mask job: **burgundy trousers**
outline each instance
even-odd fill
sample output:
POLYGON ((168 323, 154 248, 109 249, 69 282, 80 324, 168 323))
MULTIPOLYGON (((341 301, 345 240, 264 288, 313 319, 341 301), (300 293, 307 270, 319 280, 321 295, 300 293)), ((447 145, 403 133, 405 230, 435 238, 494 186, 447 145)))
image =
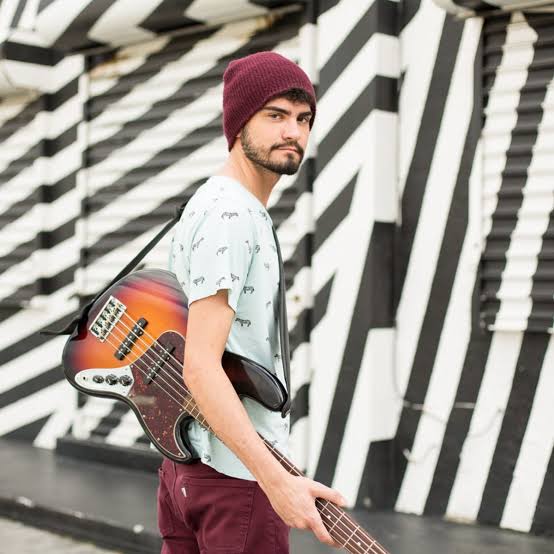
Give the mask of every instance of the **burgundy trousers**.
POLYGON ((275 512, 265 494, 256 481, 239 479, 225 475, 199 461, 189 464, 177 464, 165 457, 160 468, 157 504, 158 508, 158 525, 163 541, 161 554, 289 554, 289 528, 275 512))

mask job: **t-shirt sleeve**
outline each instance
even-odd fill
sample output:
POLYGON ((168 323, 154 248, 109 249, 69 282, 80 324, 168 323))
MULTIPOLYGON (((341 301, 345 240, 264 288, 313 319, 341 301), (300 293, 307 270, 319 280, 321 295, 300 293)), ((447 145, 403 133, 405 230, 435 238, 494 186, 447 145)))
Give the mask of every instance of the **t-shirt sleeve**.
POLYGON ((217 206, 213 207, 204 217, 197 228, 191 241, 190 262, 189 306, 193 301, 215 294, 219 289, 228 289, 228 304, 236 312, 239 299, 246 281, 251 262, 254 249, 255 231, 251 215, 245 210, 227 206, 222 202, 217 206))

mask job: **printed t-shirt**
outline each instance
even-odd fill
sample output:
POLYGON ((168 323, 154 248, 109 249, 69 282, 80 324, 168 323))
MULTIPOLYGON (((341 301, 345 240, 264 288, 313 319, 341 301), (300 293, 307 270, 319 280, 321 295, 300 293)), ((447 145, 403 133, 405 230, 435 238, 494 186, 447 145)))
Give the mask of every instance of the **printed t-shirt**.
MULTIPOLYGON (((277 253, 270 214, 262 203, 238 181, 225 176, 212 176, 198 188, 187 204, 176 226, 169 257, 169 268, 177 277, 191 305, 196 300, 213 295, 220 289, 228 289, 228 305, 236 311, 226 345, 226 350, 243 356, 262 365, 276 375, 286 389, 281 353, 278 323, 278 300, 279 270, 277 253)), ((220 472, 234 477, 256 480, 236 455, 216 437, 194 421, 189 427, 188 435, 192 446, 203 462, 220 472)), ((256 430, 284 455, 288 455, 289 415, 282 419, 280 411, 273 412, 250 398, 240 398, 256 430)))

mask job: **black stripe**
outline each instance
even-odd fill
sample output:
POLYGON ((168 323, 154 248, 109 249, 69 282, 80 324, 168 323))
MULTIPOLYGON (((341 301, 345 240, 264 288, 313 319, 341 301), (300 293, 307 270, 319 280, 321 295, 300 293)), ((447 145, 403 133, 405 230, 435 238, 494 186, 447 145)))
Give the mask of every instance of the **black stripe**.
POLYGON ((392 273, 392 253, 394 224, 375 222, 368 248, 361 281, 358 290, 340 370, 328 419, 327 426, 314 479, 324 483, 332 483, 346 424, 355 390, 364 350, 363 345, 367 342, 370 329, 380 327, 393 327, 392 296, 392 285, 389 278, 392 273))
POLYGON ((55 368, 48 370, 41 374, 31 378, 16 386, 0 394, 0 409, 4 408, 9 405, 44 389, 47 387, 59 382, 65 378, 61 366, 55 367, 55 368))
POLYGON ((305 344, 309 341, 310 330, 311 328, 309 325, 312 317, 310 308, 304 308, 298 315, 294 326, 289 331, 290 338, 289 343, 291 355, 300 345, 305 344))
MULTIPOLYGON (((424 511, 425 515, 441 515, 445 513, 458 470, 462 448, 468 434, 474 410, 468 409, 452 409, 450 413, 429 493, 426 502, 424 511)), ((481 385, 490 349, 492 334, 478 328, 473 331, 466 354, 455 401, 457 405, 465 404, 470 406, 476 403, 481 385)), ((473 294, 474 304, 479 301, 479 279, 477 279, 473 294)), ((399 459, 400 452, 396 452, 396 459, 399 459)))
MULTIPOLYGON (((395 445, 395 487, 391 490, 395 504, 408 462, 403 452, 412 450, 422 411, 413 408, 413 404, 422 405, 425 401, 436 357, 454 282, 457 272, 467 270, 458 266, 465 236, 467 231, 469 203, 469 189, 468 184, 481 127, 481 106, 478 93, 475 97, 457 176, 431 288, 406 391, 402 411, 397 430, 395 445)), ((479 50, 476 59, 480 58, 479 50)))
POLYGON ((49 277, 39 277, 36 282, 24 285, 5 298, 0 299, 0 303, 2 307, 13 306, 14 309, 0 311, 0 322, 5 321, 20 311, 24 306, 20 303, 21 299, 27 300, 36 294, 51 294, 74 281, 74 273, 77 267, 75 264, 66 268, 56 275, 49 277))
POLYGON ((481 12, 487 12, 492 10, 497 11, 499 8, 499 6, 492 3, 488 3, 483 0, 453 0, 455 4, 466 9, 472 10, 476 12, 477 14, 481 12))
POLYGON ((347 110, 338 120, 318 146, 318 154, 316 160, 317 173, 320 174, 349 138, 373 110, 379 110, 391 112, 397 112, 397 80, 383 76, 377 75, 351 104, 347 110))
POLYGON ((32 122, 37 115, 42 109, 42 101, 40 96, 39 98, 29 103, 19 112, 12 117, 3 122, 0 128, 0 142, 10 138, 14 132, 18 131, 26 125, 32 122))
POLYGON ((3 256, 0 265, 0 275, 5 271, 10 269, 14 263, 20 263, 28 258, 36 248, 40 248, 49 249, 74 236, 75 230, 76 218, 73 218, 59 227, 51 231, 40 231, 30 240, 24 243, 17 245, 14 249, 3 256))
POLYGON ((46 295, 51 294, 68 285, 74 281, 74 273, 76 269, 76 265, 71 265, 55 275, 50 277, 39 277, 37 280, 37 284, 38 294, 46 295))
POLYGON ((32 443, 36 438, 52 414, 49 415, 27 424, 20 427, 6 434, 2 435, 2 440, 18 440, 32 443))
POLYGON ((68 82, 55 92, 42 95, 42 109, 49 112, 55 111, 69 100, 78 95, 78 88, 79 76, 77 76, 68 82))
POLYGON ((396 32, 396 23, 397 3, 390 0, 374 0, 374 1, 341 43, 336 49, 320 71, 319 78, 319 93, 321 97, 340 76, 353 59, 354 55, 362 49, 374 34, 378 33, 395 36, 396 32))
POLYGON ((18 176, 21 172, 30 168, 37 158, 41 157, 41 146, 40 141, 30 146, 28 150, 23 153, 19 158, 10 161, 0 173, 1 182, 5 183, 18 176))
POLYGON ((10 26, 12 28, 17 28, 19 25, 20 19, 24 8, 27 3, 26 0, 18 0, 18 4, 10 26))
MULTIPOLYGON (((548 332, 552 326, 554 311, 554 283, 552 277, 552 257, 554 241, 554 229, 553 210, 549 215, 549 224, 542 236, 541 250, 538 255, 537 264, 533 277, 533 283, 531 291, 532 306, 528 320, 527 331, 535 331, 548 332)), ((545 75, 543 70, 540 77, 547 79, 549 87, 554 70, 554 64, 551 59, 553 49, 551 40, 554 17, 550 16, 546 18, 529 18, 529 24, 538 32, 538 43, 535 50, 542 52, 541 60, 548 59, 551 71, 545 75)))
POLYGON ((481 522, 499 525, 512 481, 514 471, 529 418, 546 352, 550 338, 549 334, 525 333, 523 339, 510 394, 482 498, 477 520, 481 522))
POLYGON ((108 434, 120 424, 123 417, 130 409, 123 401, 116 401, 107 415, 101 418, 95 427, 91 432, 91 438, 101 439, 102 440, 106 438, 108 434))
POLYGON ((323 318, 327 312, 327 308, 334 281, 335 275, 333 274, 330 278, 325 284, 316 294, 312 311, 313 315, 313 328, 315 328, 323 318))
POLYGON ((197 25, 202 22, 185 16, 184 14, 194 0, 163 0, 156 7, 149 16, 140 23, 140 27, 149 31, 156 33, 173 30, 179 28, 193 25, 197 25))
POLYGON ((51 203, 58 199, 65 194, 71 191, 76 185, 76 181, 77 169, 62 178, 58 181, 52 184, 39 186, 37 195, 41 202, 46 203, 51 203))
POLYGON ((51 185, 41 185, 30 193, 27 197, 10 206, 8 211, 0 214, 0 231, 8 224, 27 213, 37 202, 44 203, 51 203, 58 199, 64 194, 74 189, 76 185, 76 172, 74 171, 57 182, 51 185))
POLYGON ((39 248, 45 249, 49 249, 74 236, 75 234, 75 227, 77 218, 73 218, 51 231, 41 231, 37 234, 36 239, 39 248))
POLYGON ((46 66, 54 66, 63 59, 63 55, 52 49, 29 44, 20 43, 12 41, 7 41, 2 43, 1 50, 3 59, 46 66))
POLYGON ((532 534, 547 535, 554 538, 554 531, 552 523, 554 519, 554 450, 553 448, 549 461, 544 480, 535 511, 531 530, 532 534))
POLYGON ((101 17, 113 4, 113 0, 94 0, 86 5, 79 13, 75 19, 70 22, 64 31, 54 42, 51 46, 54 49, 65 52, 72 51, 77 51, 80 49, 89 48, 103 45, 100 43, 88 38, 88 33, 101 17))
POLYGON ((394 475, 392 462, 393 440, 383 440, 379 441, 371 442, 368 450, 356 501, 356 506, 368 508, 385 509, 393 509, 394 507, 391 501, 390 489, 393 485, 393 479, 394 475))
POLYGON ((399 4, 399 30, 400 32, 408 25, 419 10, 421 4, 420 0, 405 0, 399 4))
MULTIPOLYGON (((464 24, 449 18, 445 18, 428 93, 419 128, 413 156, 407 176, 402 199, 402 226, 400 230, 397 248, 398 253, 396 279, 398 286, 398 292, 402 290, 408 266, 416 231, 419 221, 421 208, 434 153, 455 63, 457 56, 464 24)), ((418 71, 414 66, 411 71, 418 71)), ((400 299, 400 294, 398 294, 397 303, 400 299)))
POLYGON ((55 2, 57 0, 39 0, 39 6, 38 4, 37 14, 39 14, 43 11, 51 4, 55 2))
POLYGON ((316 220, 314 238, 314 251, 317 251, 328 239, 332 233, 336 230, 338 223, 342 221, 347 217, 351 207, 356 184, 358 180, 359 172, 358 170, 350 181, 345 186, 341 188, 339 193, 316 220))
POLYGON ((309 385, 310 384, 306 383, 297 390, 292 402, 290 420, 290 424, 292 428, 296 423, 296 422, 304 417, 308 416, 309 412, 309 385))
POLYGON ((327 11, 333 8, 338 4, 340 3, 340 0, 319 0, 317 3, 319 7, 319 15, 323 14, 327 11))
POLYGON ((20 338, 15 342, 0 351, 0 367, 8 363, 51 340, 52 338, 40 334, 40 331, 51 327, 56 329, 61 328, 68 324, 75 316, 77 312, 72 312, 64 316, 20 338))
POLYGON ((46 157, 52 157, 77 141, 77 124, 66 130, 60 135, 55 138, 49 139, 44 139, 42 142, 42 155, 46 157))

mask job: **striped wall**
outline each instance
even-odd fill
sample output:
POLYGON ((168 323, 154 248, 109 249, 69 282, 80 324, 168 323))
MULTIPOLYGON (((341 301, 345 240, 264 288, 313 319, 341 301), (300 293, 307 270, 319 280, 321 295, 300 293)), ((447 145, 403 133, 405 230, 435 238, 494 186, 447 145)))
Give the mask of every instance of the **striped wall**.
MULTIPOLYGON (((145 452, 148 444, 134 416, 122 403, 77 396, 61 377, 60 354, 65 338, 37 335, 45 327, 59 327, 74 314, 79 302, 108 280, 168 220, 177 201, 190 195, 227 154, 220 130, 220 75, 229 60, 257 50, 276 50, 294 59, 309 73, 318 93, 318 115, 300 173, 280 180, 268 205, 279 235, 286 271, 293 391, 291 443, 293 458, 313 477, 340 489, 352 505, 437 516, 544 534, 554 533, 552 398, 554 348, 545 321, 553 316, 543 298, 552 293, 549 250, 552 185, 541 177, 549 167, 549 109, 553 71, 546 61, 554 20, 534 15, 506 14, 492 20, 456 20, 430 0, 324 0, 301 3, 237 0, 235 14, 207 11, 208 1, 185 2, 176 19, 175 2, 143 0, 124 34, 118 15, 128 2, 75 1, 65 19, 58 16, 62 0, 41 0, 33 16, 42 47, 54 47, 46 81, 39 90, 17 91, 0 103, 0 195, 0 433, 52 449, 63 436, 94 448, 123 447, 145 452), (525 241, 530 221, 526 214, 532 214, 533 241, 525 241), (517 327, 506 324, 517 307, 517 327), (171 21, 186 34, 172 34, 171 21)), ((145 261, 146 266, 165 266, 168 238, 145 261)))

